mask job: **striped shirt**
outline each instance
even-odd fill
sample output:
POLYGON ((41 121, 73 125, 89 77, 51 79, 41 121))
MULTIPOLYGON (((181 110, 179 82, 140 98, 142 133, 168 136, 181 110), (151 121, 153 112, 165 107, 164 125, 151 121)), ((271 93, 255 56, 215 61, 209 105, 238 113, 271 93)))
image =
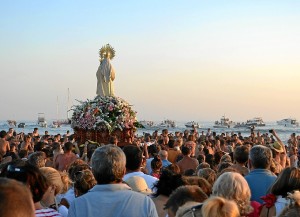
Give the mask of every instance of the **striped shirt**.
POLYGON ((35 210, 35 213, 36 217, 62 217, 62 215, 55 210, 51 208, 44 208, 46 209, 41 209, 35 210))

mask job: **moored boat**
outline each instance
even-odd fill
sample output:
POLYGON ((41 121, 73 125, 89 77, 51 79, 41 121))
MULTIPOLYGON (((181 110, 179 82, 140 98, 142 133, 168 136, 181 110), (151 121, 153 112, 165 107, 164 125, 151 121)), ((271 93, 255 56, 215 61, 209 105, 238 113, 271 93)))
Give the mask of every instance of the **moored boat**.
POLYGON ((47 123, 45 118, 45 114, 43 113, 38 113, 38 122, 37 122, 40 127, 47 127, 47 123))
POLYGON ((285 118, 287 119, 283 119, 279 121, 277 121, 277 124, 282 126, 289 127, 299 127, 299 121, 298 123, 297 119, 293 118, 285 118))
POLYGON ((22 122, 18 124, 18 128, 25 128, 25 124, 26 123, 22 122))
POLYGON ((145 128, 150 128, 154 126, 154 122, 153 121, 149 121, 143 120, 138 122, 145 128))
POLYGON ((198 123, 194 121, 189 121, 191 122, 188 122, 184 125, 188 128, 199 128, 199 124, 198 123))
POLYGON ((221 117, 220 121, 215 121, 214 126, 212 127, 217 128, 231 128, 236 124, 228 118, 225 117, 225 115, 221 117))
POLYGON ((7 122, 10 128, 11 127, 16 127, 17 124, 15 120, 7 120, 7 122))
POLYGON ((176 126, 176 125, 175 121, 174 121, 167 119, 161 122, 161 123, 157 125, 157 127, 164 128, 175 128, 176 126))
POLYGON ((247 121, 245 124, 247 126, 252 126, 256 127, 259 126, 257 127, 265 126, 265 124, 261 117, 255 117, 255 118, 248 120, 247 121))

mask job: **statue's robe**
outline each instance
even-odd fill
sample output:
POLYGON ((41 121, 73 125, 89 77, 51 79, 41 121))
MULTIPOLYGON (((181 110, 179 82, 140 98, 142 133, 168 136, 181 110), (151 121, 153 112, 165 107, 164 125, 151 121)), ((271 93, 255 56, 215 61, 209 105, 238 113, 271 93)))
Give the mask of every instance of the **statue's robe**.
POLYGON ((105 58, 101 61, 96 74, 97 78, 97 89, 96 94, 100 96, 114 96, 114 89, 113 82, 115 78, 115 73, 114 69, 111 64, 109 58, 105 58))

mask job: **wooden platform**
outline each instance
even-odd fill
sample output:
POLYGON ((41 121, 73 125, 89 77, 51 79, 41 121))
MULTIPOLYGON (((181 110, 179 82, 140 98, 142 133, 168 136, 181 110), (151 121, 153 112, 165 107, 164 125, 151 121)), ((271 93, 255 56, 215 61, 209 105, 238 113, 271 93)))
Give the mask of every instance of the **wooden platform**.
POLYGON ((111 136, 115 136, 117 137, 119 142, 117 146, 124 146, 129 145, 132 143, 134 136, 134 130, 132 129, 124 129, 123 131, 119 130, 116 130, 110 133, 109 132, 108 130, 103 130, 99 131, 95 130, 87 130, 89 131, 82 129, 74 129, 75 139, 78 143, 82 144, 86 142, 88 140, 99 143, 100 144, 109 144, 109 140, 111 136))

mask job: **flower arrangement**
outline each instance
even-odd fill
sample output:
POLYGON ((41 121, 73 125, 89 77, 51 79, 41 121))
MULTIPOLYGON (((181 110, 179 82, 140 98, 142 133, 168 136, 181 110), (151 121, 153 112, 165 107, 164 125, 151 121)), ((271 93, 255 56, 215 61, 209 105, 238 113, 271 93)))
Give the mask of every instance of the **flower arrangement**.
POLYGON ((118 129, 122 130, 135 128, 136 118, 136 112, 132 110, 132 109, 128 102, 118 97, 112 96, 100 97, 102 96, 96 96, 93 100, 81 101, 77 101, 81 104, 72 107, 73 113, 71 123, 72 128, 77 129, 92 130, 96 130, 100 131, 107 130, 111 132, 118 129))

